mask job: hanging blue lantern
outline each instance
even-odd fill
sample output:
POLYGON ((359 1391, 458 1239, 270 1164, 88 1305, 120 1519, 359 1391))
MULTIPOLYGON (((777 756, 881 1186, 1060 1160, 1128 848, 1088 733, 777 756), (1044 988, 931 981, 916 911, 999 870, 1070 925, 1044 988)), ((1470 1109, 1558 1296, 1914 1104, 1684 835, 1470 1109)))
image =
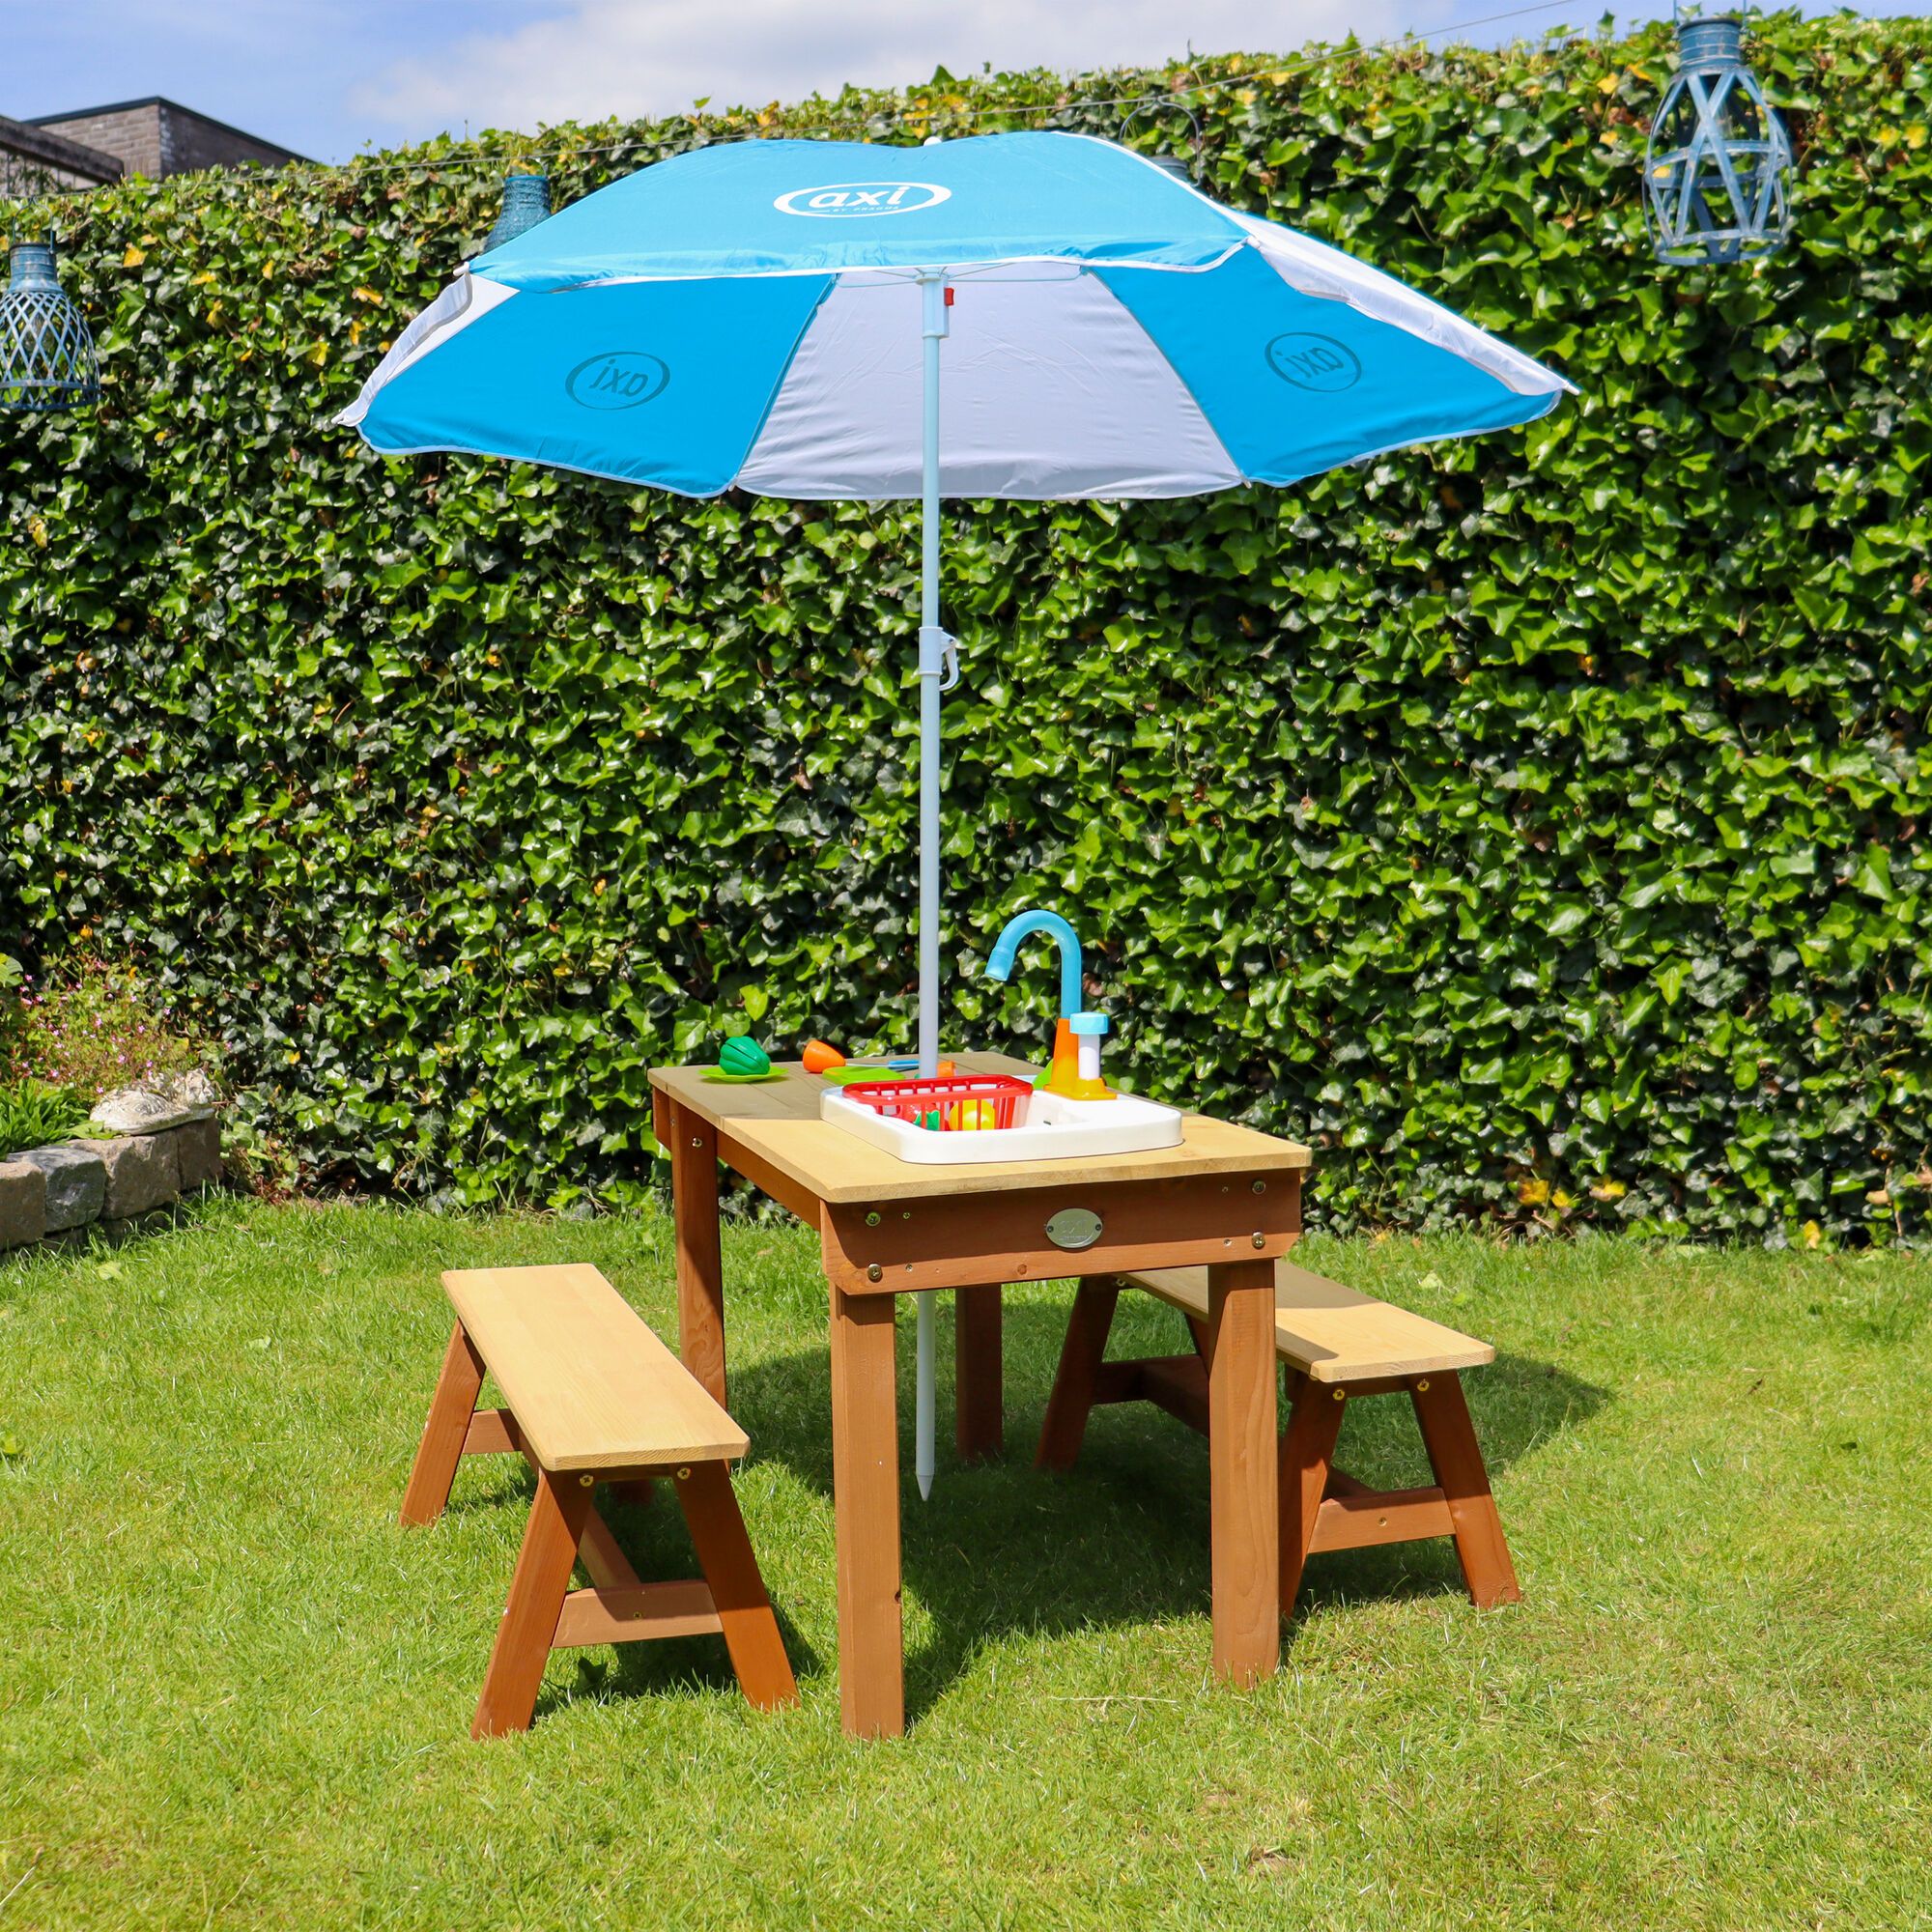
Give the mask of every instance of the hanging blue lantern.
POLYGON ((1676 20, 1680 61, 1652 125, 1644 161, 1647 219, 1658 260, 1670 265, 1720 264, 1762 260, 1779 249, 1789 233, 1788 179, 1792 157, 1785 128, 1742 56, 1743 22, 1735 15, 1676 20))
POLYGON ((483 252, 494 250, 548 218, 551 213, 548 177, 540 173, 518 173, 505 177, 502 207, 498 218, 484 242, 483 252))
MULTIPOLYGON (((1150 96, 1133 104, 1122 118, 1115 135, 1120 145, 1132 149, 1156 168, 1189 186, 1197 185, 1203 138, 1199 118, 1180 99, 1150 96), (1146 119, 1158 125, 1160 117, 1170 117, 1177 113, 1187 121, 1189 132, 1185 138, 1188 159, 1173 153, 1147 153, 1135 147, 1130 133, 1135 122, 1146 119)), ((1170 138, 1182 139, 1169 129, 1170 138)))
POLYGON ((99 393, 99 370, 93 339, 80 311, 58 284, 52 242, 14 243, 11 251, 11 282, 0 298, 0 411, 48 412, 97 401, 99 393))

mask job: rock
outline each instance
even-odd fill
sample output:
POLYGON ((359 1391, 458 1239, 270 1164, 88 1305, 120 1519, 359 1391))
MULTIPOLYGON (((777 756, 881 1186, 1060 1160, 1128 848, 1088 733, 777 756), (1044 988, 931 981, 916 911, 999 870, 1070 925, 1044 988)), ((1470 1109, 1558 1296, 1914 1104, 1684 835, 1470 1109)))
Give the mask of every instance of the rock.
POLYGON ((89 1122, 113 1135, 149 1135, 182 1125, 199 1117, 196 1109, 185 1101, 139 1087, 117 1090, 102 1096, 90 1113, 89 1122))
POLYGON ((222 1177, 219 1125, 213 1116, 191 1122, 172 1130, 167 1137, 174 1145, 182 1194, 186 1194, 219 1182, 222 1177))
POLYGON ((33 1150, 14 1156, 15 1160, 36 1167, 45 1179, 45 1232, 51 1234, 77 1227, 99 1218, 105 1201, 108 1172, 98 1152, 85 1144, 71 1143, 33 1150))
POLYGON ((46 1178, 41 1169, 24 1160, 0 1160, 0 1250, 40 1240, 46 1231, 46 1178))
POLYGON ((72 1144, 99 1156, 105 1170, 104 1216, 117 1220, 128 1218, 174 1201, 180 1193, 180 1171, 173 1136, 164 1134, 78 1141, 72 1144))

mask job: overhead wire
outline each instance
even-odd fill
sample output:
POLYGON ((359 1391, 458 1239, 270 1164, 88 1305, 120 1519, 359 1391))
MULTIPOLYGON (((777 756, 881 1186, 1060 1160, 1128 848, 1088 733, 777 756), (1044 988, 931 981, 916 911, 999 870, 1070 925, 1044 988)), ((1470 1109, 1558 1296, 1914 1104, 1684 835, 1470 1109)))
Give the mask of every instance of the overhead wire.
MULTIPOLYGON (((1382 52, 1400 51, 1405 45, 1531 15, 1566 10, 1571 0, 1538 0, 1532 4, 1374 43, 1345 43, 1298 60, 1261 63, 1247 72, 1218 76, 1182 87, 1144 89, 1137 93, 1096 97, 1071 93, 1062 99, 956 109, 906 106, 886 112, 785 127, 787 137, 837 132, 850 128, 853 118, 959 122, 1034 117, 1113 106, 1146 106, 1255 83, 1258 79, 1283 80, 1326 67, 1382 52)), ((362 175, 433 171, 448 166, 508 161, 528 157, 539 136, 518 147, 358 168, 355 158, 339 166, 362 175)), ((569 158, 619 152, 640 145, 635 137, 608 144, 570 148, 569 158)), ((1104 71, 1066 76, 1063 85, 1071 91, 1084 81, 1104 78, 1104 71)), ((701 114, 690 113, 680 118, 701 121, 701 114)))
MULTIPOLYGON (((838 120, 786 125, 787 138, 848 131, 855 120, 967 124, 992 119, 1007 121, 1120 106, 1151 108, 1223 90, 1293 78, 1323 68, 1511 20, 1565 10, 1572 0, 1536 0, 1532 3, 1374 43, 1347 43, 1296 60, 1259 63, 1253 70, 1175 87, 1145 87, 1133 94, 1088 96, 1073 92, 1085 81, 1104 81, 1107 70, 1065 77, 1063 99, 955 109, 905 105, 877 114, 859 110, 838 120)), ((457 150, 437 156, 395 162, 366 162, 356 156, 342 163, 293 163, 242 179, 265 186, 286 179, 292 173, 312 171, 360 180, 530 161, 544 137, 541 131, 514 148, 457 150)), ((643 144, 636 135, 614 142, 569 147, 558 159, 577 160, 633 150, 643 144)), ((57 191, 65 198, 105 192, 124 184, 109 182, 57 191)), ((702 114, 696 110, 677 118, 685 118, 701 125, 702 114)))

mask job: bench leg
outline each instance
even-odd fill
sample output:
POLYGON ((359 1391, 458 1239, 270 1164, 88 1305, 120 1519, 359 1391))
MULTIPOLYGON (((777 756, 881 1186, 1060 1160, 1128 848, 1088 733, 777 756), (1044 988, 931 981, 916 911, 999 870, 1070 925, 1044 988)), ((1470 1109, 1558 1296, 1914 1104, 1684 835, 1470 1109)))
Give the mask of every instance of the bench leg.
POLYGON ((399 1515, 403 1525, 424 1525, 436 1520, 445 1507, 483 1379, 484 1364, 459 1321, 453 1329, 399 1515))
POLYGON ((1459 1376, 1451 1371, 1418 1378, 1410 1386, 1411 1399, 1433 1470, 1448 1504, 1457 1552, 1468 1594, 1478 1608, 1520 1601, 1520 1592, 1459 1376))
POLYGON ((1036 1468, 1065 1470, 1073 1466, 1081 1446, 1120 1292, 1114 1278, 1093 1278, 1079 1281, 1036 1455, 1036 1468))
POLYGON ((749 1702, 761 1710, 797 1703, 796 1684, 724 1463, 710 1461, 680 1472, 675 1489, 741 1690, 749 1702))
POLYGON ((1340 1389, 1299 1378, 1293 1401, 1290 1423, 1280 1442, 1280 1603, 1284 1618, 1292 1613, 1316 1530, 1318 1515, 1331 1477, 1333 1457, 1345 1406, 1340 1389))
POLYGON ((1003 1384, 1002 1283, 956 1290, 954 1307, 955 1346, 955 1447, 961 1460, 968 1462, 999 1456, 1004 1446, 1003 1384))
POLYGON ((578 1554, 594 1586, 601 1590, 642 1590, 642 1582, 601 1513, 593 1506, 587 1513, 580 1535, 578 1554))
POLYGON ((471 1731, 477 1739, 528 1729, 592 1500, 590 1477, 538 1470, 536 1492, 504 1612, 496 1638, 471 1731))

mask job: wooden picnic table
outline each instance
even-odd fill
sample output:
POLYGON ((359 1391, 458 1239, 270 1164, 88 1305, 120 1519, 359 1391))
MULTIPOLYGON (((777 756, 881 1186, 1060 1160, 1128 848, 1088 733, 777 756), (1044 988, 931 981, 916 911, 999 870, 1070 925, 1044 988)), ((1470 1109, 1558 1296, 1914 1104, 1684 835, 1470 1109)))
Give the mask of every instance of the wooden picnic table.
MULTIPOLYGON (((897 1736, 904 1727, 895 1295, 934 1289, 955 1293, 956 1443, 967 1459, 998 1453, 1003 1437, 1001 1303, 1003 1284, 1206 1264, 1210 1288, 1205 1348, 1208 1378, 1213 1668, 1243 1686, 1274 1672, 1280 1656, 1274 1264, 1297 1239, 1307 1148, 1207 1116, 1187 1116, 1181 1145, 1152 1151, 1022 1162, 928 1166, 902 1161, 818 1117, 823 1083, 794 1063, 774 1067, 783 1077, 755 1085, 715 1082, 697 1065, 653 1068, 655 1134, 672 1158, 680 1345, 684 1363, 720 1404, 726 1404, 724 1298, 718 1223, 721 1162, 817 1230, 828 1283, 841 1711, 846 1730, 860 1736, 897 1736), (1048 1226, 1064 1238, 1093 1237, 1075 1252, 1056 1243, 1048 1226)), ((1024 1063, 998 1053, 956 1054, 961 1072, 1033 1073, 1024 1063)))

